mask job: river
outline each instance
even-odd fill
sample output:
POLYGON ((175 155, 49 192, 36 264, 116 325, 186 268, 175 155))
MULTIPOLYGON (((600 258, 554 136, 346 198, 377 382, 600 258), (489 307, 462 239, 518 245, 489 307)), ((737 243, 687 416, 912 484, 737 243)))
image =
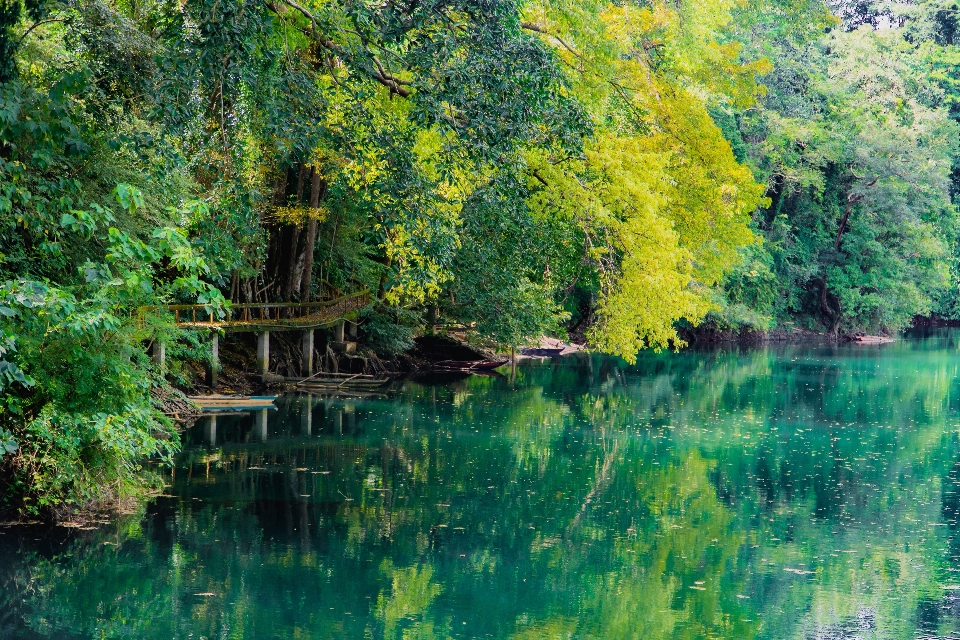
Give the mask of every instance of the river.
POLYGON ((583 355, 504 368, 500 376, 431 376, 397 382, 384 395, 362 398, 282 397, 275 412, 202 419, 185 432, 174 470, 165 470, 165 493, 139 511, 87 528, 0 526, 0 637, 188 639, 465 638, 950 638, 960 631, 960 332, 943 330, 881 346, 770 346, 642 355, 635 367, 613 358, 583 355))

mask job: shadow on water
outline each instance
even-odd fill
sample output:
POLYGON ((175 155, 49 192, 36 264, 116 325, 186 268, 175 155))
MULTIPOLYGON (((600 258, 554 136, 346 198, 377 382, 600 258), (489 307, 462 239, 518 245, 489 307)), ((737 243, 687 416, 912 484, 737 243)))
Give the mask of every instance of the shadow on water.
POLYGON ((282 398, 276 411, 203 419, 185 433, 175 469, 165 471, 168 489, 143 511, 87 531, 52 528, 0 528, 0 636, 16 638, 582 638, 943 638, 960 636, 960 332, 939 329, 890 345, 785 345, 644 355, 634 367, 612 358, 584 355, 525 364, 502 376, 431 375, 397 382, 386 397, 339 398, 299 395, 282 398))

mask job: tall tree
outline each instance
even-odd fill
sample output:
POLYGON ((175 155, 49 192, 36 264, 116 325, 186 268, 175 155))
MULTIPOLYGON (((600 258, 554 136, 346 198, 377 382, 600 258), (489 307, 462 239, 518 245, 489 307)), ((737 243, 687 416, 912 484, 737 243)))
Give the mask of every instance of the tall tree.
POLYGON ((756 173, 767 182, 772 205, 754 220, 766 241, 763 250, 752 250, 745 265, 726 282, 725 322, 737 323, 747 317, 736 305, 743 302, 767 316, 750 320, 763 326, 799 317, 809 319, 833 332, 903 328, 917 315, 929 313, 949 284, 949 253, 956 234, 956 212, 950 198, 951 165, 956 154, 956 127, 949 117, 945 92, 927 77, 922 56, 896 28, 878 31, 866 26, 850 31, 840 30, 798 45, 782 42, 778 68, 765 80, 770 91, 761 108, 737 115, 738 126, 727 134, 741 141, 756 173))

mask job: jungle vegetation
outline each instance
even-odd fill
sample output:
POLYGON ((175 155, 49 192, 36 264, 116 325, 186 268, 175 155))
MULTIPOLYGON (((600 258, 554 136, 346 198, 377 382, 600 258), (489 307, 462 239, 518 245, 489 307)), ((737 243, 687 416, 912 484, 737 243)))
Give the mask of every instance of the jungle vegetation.
POLYGON ((684 327, 767 331, 790 323, 832 333, 904 329, 916 316, 960 316, 957 213, 954 200, 960 185, 960 50, 955 45, 960 8, 953 0, 824 3, 816 0, 530 0, 389 0, 0 0, 0 500, 29 514, 134 493, 145 488, 140 461, 177 450, 177 433, 151 404, 150 389, 165 383, 145 353, 151 342, 162 339, 179 359, 204 358, 203 337, 174 329, 169 317, 141 312, 144 306, 197 301, 215 312, 234 302, 308 301, 334 292, 365 288, 376 294, 363 322, 367 342, 380 353, 401 352, 431 315, 473 326, 477 335, 507 347, 564 330, 585 335, 594 348, 632 360, 640 349, 682 348, 684 327))

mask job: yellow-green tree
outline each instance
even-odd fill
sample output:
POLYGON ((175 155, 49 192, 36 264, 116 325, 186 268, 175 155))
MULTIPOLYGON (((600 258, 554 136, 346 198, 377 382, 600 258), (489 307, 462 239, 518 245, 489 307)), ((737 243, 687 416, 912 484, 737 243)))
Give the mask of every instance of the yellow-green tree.
POLYGON ((584 237, 583 259, 598 273, 598 321, 590 335, 600 349, 632 359, 639 349, 683 345, 676 331, 677 320, 699 322, 710 307, 709 290, 738 259, 738 248, 755 241, 748 224, 753 211, 764 202, 762 185, 757 184, 748 169, 736 161, 730 146, 710 116, 709 107, 718 104, 751 105, 762 90, 755 78, 769 69, 768 62, 742 63, 737 44, 723 43, 719 39, 737 3, 720 1, 699 4, 656 2, 646 6, 591 3, 574 5, 543 3, 528 8, 525 26, 552 44, 566 68, 574 93, 587 105, 595 131, 578 158, 550 149, 538 149, 526 155, 531 191, 530 204, 538 217, 578 226, 584 237))

